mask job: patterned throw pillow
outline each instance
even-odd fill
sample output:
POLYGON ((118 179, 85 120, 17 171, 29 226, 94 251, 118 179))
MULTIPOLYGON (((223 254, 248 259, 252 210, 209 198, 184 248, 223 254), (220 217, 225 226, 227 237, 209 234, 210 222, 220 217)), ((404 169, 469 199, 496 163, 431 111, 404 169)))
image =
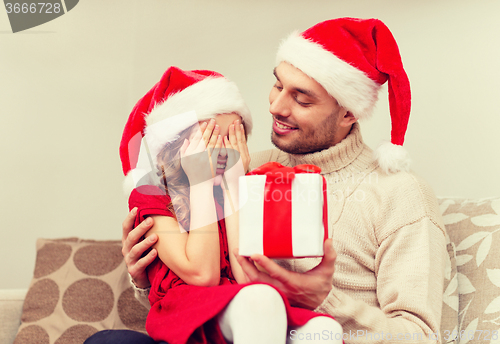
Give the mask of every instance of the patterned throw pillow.
POLYGON ((456 292, 459 300, 458 315, 458 328, 454 335, 457 337, 457 343, 481 343, 500 344, 500 252, 498 248, 500 244, 500 198, 492 199, 474 200, 442 199, 440 203, 443 214, 443 218, 451 243, 456 254, 457 271, 455 276, 452 276, 445 289, 443 315, 447 305, 454 304, 456 292))
POLYGON ((92 334, 103 329, 130 329, 145 332, 145 321, 148 310, 135 299, 121 252, 121 241, 95 241, 70 238, 68 239, 38 239, 36 263, 33 277, 24 303, 20 328, 13 344, 64 344, 81 343, 92 334))
POLYGON ((450 335, 457 332, 458 328, 458 314, 459 304, 457 275, 456 256, 455 247, 451 241, 447 232, 446 237, 446 241, 448 253, 448 259, 446 263, 444 278, 445 276, 444 284, 443 303, 440 335, 443 343, 456 343, 454 336, 450 335))

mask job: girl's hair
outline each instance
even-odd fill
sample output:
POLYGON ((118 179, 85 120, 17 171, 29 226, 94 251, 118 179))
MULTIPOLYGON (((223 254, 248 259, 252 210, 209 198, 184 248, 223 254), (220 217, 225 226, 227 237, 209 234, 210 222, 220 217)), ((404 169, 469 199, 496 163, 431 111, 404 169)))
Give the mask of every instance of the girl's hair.
POLYGON ((189 136, 192 130, 197 125, 194 125, 179 133, 179 137, 174 141, 165 145, 158 155, 157 162, 158 175, 159 175, 161 182, 160 188, 164 188, 165 192, 169 195, 171 199, 168 208, 175 216, 177 220, 185 230, 189 231, 190 217, 189 181, 181 165, 180 156, 180 149, 184 142, 189 136))

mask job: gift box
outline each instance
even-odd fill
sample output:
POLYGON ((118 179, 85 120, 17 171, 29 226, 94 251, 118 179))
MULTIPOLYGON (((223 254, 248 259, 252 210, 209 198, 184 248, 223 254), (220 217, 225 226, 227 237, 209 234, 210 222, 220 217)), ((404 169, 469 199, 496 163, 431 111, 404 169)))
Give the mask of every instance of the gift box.
POLYGON ((243 256, 249 256, 256 253, 265 255, 271 258, 290 258, 323 256, 323 243, 328 237, 327 204, 327 191, 325 179, 320 175, 321 169, 314 165, 301 165, 294 167, 287 167, 275 162, 271 162, 264 165, 239 178, 239 254, 243 256))

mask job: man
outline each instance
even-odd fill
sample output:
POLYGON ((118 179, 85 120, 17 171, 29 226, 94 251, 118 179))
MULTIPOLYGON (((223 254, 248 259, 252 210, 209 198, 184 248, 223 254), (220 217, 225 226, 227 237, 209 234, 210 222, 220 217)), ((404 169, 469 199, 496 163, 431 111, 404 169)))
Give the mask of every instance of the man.
MULTIPOLYGON (((280 45, 275 71, 276 82, 269 96, 273 125, 271 139, 277 149, 252 155, 252 168, 269 161, 277 161, 289 167, 305 163, 319 166, 328 184, 329 236, 333 238, 333 249, 326 247, 323 259, 308 258, 273 262, 260 254, 250 258, 237 257, 250 281, 271 283, 282 290, 292 304, 332 315, 342 326, 344 343, 407 342, 440 342, 439 333, 442 299, 444 265, 446 254, 444 229, 434 195, 422 181, 408 171, 408 159, 402 147, 410 110, 410 89, 396 43, 388 28, 381 21, 342 18, 320 23, 300 34, 293 34, 280 45), (374 153, 363 143, 357 120, 369 116, 375 104, 380 86, 387 81, 392 122, 391 143, 384 144, 374 153), (268 273, 257 270, 253 262, 262 266, 268 273)), ((123 223, 123 253, 133 281, 145 298, 149 285, 144 270, 157 256, 154 249, 141 258, 157 239, 150 236, 147 242, 139 240, 151 226, 151 220, 132 230, 132 221, 135 216, 132 212, 123 223)))

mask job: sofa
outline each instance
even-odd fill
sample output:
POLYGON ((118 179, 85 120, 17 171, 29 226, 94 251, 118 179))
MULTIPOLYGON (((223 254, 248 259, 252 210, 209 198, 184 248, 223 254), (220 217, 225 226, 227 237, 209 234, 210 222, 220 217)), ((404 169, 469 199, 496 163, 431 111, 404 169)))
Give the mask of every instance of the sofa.
MULTIPOLYGON (((97 241, 68 238, 64 239, 38 239, 37 244, 37 254, 33 279, 27 290, 0 290, 0 344, 29 344, 33 343, 62 344, 82 343, 87 337, 97 331, 110 328, 143 331, 147 309, 134 299, 127 272, 121 254, 121 243, 117 241, 97 241)), ((500 198, 474 199, 439 198, 439 202, 447 232, 447 246, 449 257, 445 271, 442 322, 440 335, 443 343, 500 343, 500 251, 495 249, 500 246, 500 198)))

